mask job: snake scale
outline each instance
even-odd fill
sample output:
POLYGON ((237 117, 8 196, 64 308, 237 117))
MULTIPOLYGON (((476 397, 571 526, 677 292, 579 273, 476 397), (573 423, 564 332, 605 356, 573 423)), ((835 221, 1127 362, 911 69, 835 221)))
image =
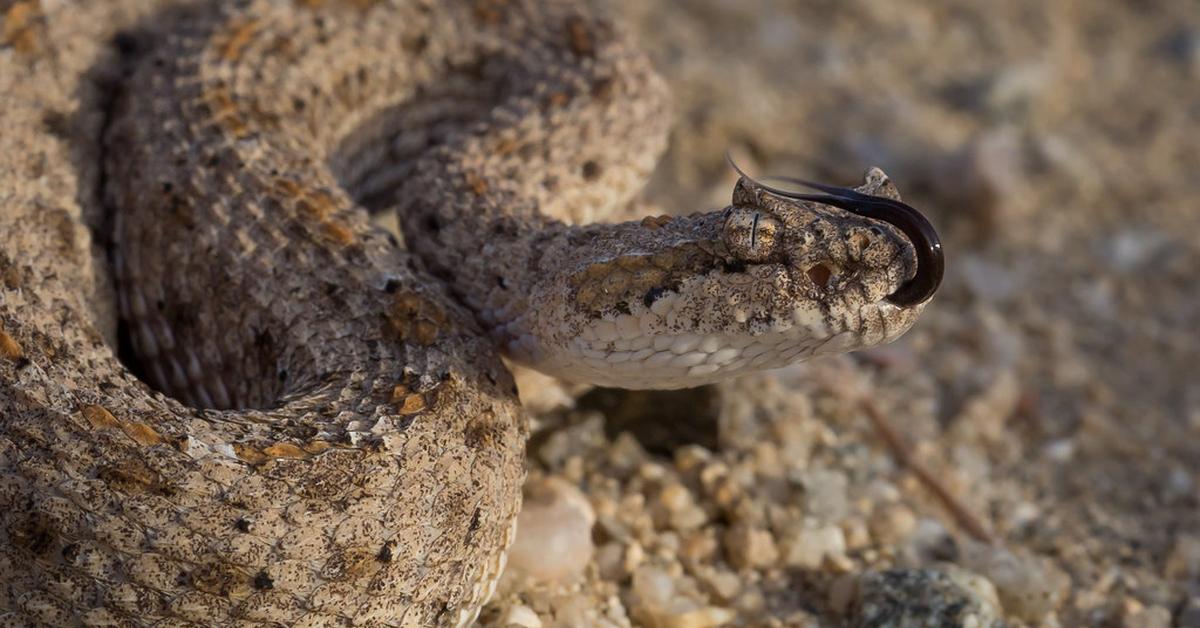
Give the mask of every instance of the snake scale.
POLYGON ((740 178, 728 208, 693 215, 599 223, 645 210, 634 197, 666 145, 670 110, 665 84, 617 26, 573 2, 510 0, 260 0, 184 3, 146 0, 0 1, 0 94, 0 492, 0 625, 462 625, 472 623, 500 577, 520 502, 526 423, 499 353, 567 379, 638 388, 676 388, 889 341, 910 328, 941 276, 937 238, 876 169, 858 191, 817 186, 823 194, 803 195, 740 178), (372 225, 366 208, 398 210, 404 242, 372 225))

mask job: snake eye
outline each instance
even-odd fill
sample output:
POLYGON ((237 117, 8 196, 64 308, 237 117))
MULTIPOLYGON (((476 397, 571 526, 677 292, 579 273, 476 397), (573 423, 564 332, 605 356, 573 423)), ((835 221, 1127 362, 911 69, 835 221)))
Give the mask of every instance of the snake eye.
POLYGON ((723 238, 727 248, 739 260, 749 262, 763 262, 771 258, 778 247, 782 226, 778 219, 758 209, 736 207, 726 218, 723 229, 723 238))

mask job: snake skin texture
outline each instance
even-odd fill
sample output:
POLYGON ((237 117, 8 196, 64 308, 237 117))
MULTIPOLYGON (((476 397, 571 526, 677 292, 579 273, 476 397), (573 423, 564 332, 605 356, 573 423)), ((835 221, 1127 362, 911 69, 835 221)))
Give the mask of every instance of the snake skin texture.
MULTIPOLYGON (((682 387, 893 340, 911 326, 924 306, 892 304, 885 298, 917 271, 913 247, 893 226, 822 204, 784 198, 742 178, 727 208, 684 216, 601 223, 638 212, 636 194, 666 145, 670 118, 666 86, 618 26, 573 2, 502 0, 262 0, 184 3, 147 0, 0 2, 0 377, 0 625, 144 625, 459 626, 471 623, 496 586, 519 508, 527 424, 499 352, 563 378, 638 388, 682 387), (371 224, 367 209, 399 211, 403 243, 371 224)), ((860 192, 896 198, 887 178, 873 170, 860 192)))

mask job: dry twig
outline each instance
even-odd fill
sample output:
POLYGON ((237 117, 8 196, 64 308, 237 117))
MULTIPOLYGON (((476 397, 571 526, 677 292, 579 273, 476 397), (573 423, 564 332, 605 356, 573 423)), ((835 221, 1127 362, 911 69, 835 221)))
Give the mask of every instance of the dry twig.
POLYGON ((951 514, 961 528, 978 541, 990 544, 995 543, 995 538, 983 523, 935 477, 932 472, 913 456, 911 447, 899 433, 892 426, 884 414, 871 399, 863 399, 861 404, 877 431, 887 444, 900 464, 908 468, 932 492, 951 514))

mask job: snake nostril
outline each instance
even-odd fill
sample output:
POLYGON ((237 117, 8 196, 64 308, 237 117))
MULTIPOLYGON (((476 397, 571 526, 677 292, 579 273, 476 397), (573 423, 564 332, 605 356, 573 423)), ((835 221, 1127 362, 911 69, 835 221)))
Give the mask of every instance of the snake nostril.
POLYGON ((832 269, 827 265, 823 263, 819 263, 807 269, 806 274, 816 287, 822 290, 826 289, 833 275, 832 269))

